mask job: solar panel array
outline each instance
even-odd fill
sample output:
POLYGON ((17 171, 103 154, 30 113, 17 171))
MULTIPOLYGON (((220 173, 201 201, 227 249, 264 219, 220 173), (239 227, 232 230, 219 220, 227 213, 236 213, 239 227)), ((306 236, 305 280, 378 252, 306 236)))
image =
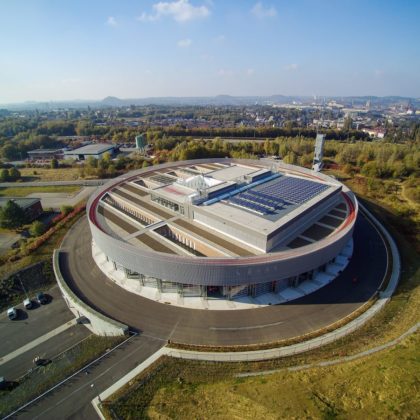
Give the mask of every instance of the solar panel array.
POLYGON ((261 214, 273 213, 276 209, 281 208, 286 204, 284 201, 274 198, 266 194, 251 189, 239 194, 230 199, 230 203, 235 205, 240 206, 261 214))
POLYGON ((276 210, 292 204, 303 204, 327 189, 328 185, 319 183, 304 179, 284 176, 275 182, 268 185, 258 187, 258 190, 251 189, 236 195, 229 200, 231 204, 246 208, 257 213, 262 214, 272 213, 276 210))
POLYGON ((305 179, 285 176, 273 183, 259 188, 258 192, 270 197, 273 199, 277 199, 283 202, 295 204, 303 204, 324 191, 329 188, 329 185, 323 184, 305 179))
POLYGON ((231 203, 238 206, 243 207, 261 214, 265 214, 269 212, 269 211, 270 210, 254 201, 250 201, 242 198, 242 194, 240 194, 230 199, 230 203, 231 203))

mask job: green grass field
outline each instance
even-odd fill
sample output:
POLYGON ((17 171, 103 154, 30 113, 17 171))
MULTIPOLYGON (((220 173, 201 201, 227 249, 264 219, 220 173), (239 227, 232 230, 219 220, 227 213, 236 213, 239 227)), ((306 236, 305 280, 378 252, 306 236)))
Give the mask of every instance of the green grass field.
POLYGON ((0 188, 0 197, 25 197, 30 194, 37 193, 59 193, 74 194, 81 190, 81 186, 72 186, 65 185, 67 186, 38 186, 30 187, 16 186, 4 188, 0 188))

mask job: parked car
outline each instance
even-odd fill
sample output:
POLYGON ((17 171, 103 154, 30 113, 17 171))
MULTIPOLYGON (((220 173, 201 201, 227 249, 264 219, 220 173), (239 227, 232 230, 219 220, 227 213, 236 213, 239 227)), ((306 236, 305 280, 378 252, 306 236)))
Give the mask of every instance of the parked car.
POLYGON ((36 356, 33 360, 34 365, 37 366, 45 366, 51 362, 51 360, 42 358, 40 356, 36 356))
POLYGON ((24 307, 27 309, 31 309, 33 304, 31 300, 32 299, 26 298, 23 302, 24 307))
POLYGON ((7 315, 10 320, 13 320, 17 318, 17 309, 14 307, 7 309, 7 315))
POLYGON ((42 292, 38 292, 36 296, 36 299, 39 304, 43 305, 47 303, 48 303, 48 301, 47 296, 42 292))

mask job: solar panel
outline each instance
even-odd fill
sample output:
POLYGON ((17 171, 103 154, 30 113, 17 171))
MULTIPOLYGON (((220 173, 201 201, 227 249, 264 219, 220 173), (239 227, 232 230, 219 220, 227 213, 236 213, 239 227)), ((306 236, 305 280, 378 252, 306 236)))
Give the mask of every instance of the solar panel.
POLYGON ((279 203, 286 202, 297 204, 302 204, 308 201, 320 193, 324 191, 329 187, 328 185, 304 179, 285 176, 265 187, 264 185, 253 191, 253 194, 255 194, 261 198, 278 200, 279 203))
POLYGON ((256 212, 258 213, 265 214, 268 212, 268 209, 258 204, 244 199, 239 196, 235 196, 230 199, 230 203, 238 206, 243 207, 256 212))
POLYGON ((277 209, 292 204, 303 204, 327 189, 328 185, 304 179, 285 176, 279 179, 275 182, 268 185, 261 185, 255 189, 251 189, 236 195, 230 199, 230 203, 250 210, 261 214, 265 214, 273 212, 277 209))

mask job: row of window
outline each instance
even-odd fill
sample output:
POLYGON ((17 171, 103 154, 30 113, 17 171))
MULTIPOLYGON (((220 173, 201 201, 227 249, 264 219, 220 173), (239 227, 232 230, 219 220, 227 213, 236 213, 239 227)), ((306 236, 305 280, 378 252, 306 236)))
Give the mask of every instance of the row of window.
POLYGON ((163 206, 164 207, 168 208, 175 212, 179 213, 183 215, 184 213, 184 207, 178 204, 171 201, 158 196, 156 196, 152 194, 151 196, 151 200, 163 206))
MULTIPOLYGON (((134 279, 139 281, 140 286, 145 287, 149 287, 157 289, 163 293, 176 293, 185 296, 192 296, 208 298, 221 298, 230 299, 247 296, 256 297, 268 293, 278 293, 289 287, 297 287, 304 281, 313 279, 315 269, 289 278, 276 281, 255 284, 232 286, 208 286, 185 284, 163 280, 138 273, 125 268, 115 262, 113 267, 117 270, 123 271, 128 279, 134 279)), ((325 269, 325 265, 318 269, 318 271, 325 269)))

